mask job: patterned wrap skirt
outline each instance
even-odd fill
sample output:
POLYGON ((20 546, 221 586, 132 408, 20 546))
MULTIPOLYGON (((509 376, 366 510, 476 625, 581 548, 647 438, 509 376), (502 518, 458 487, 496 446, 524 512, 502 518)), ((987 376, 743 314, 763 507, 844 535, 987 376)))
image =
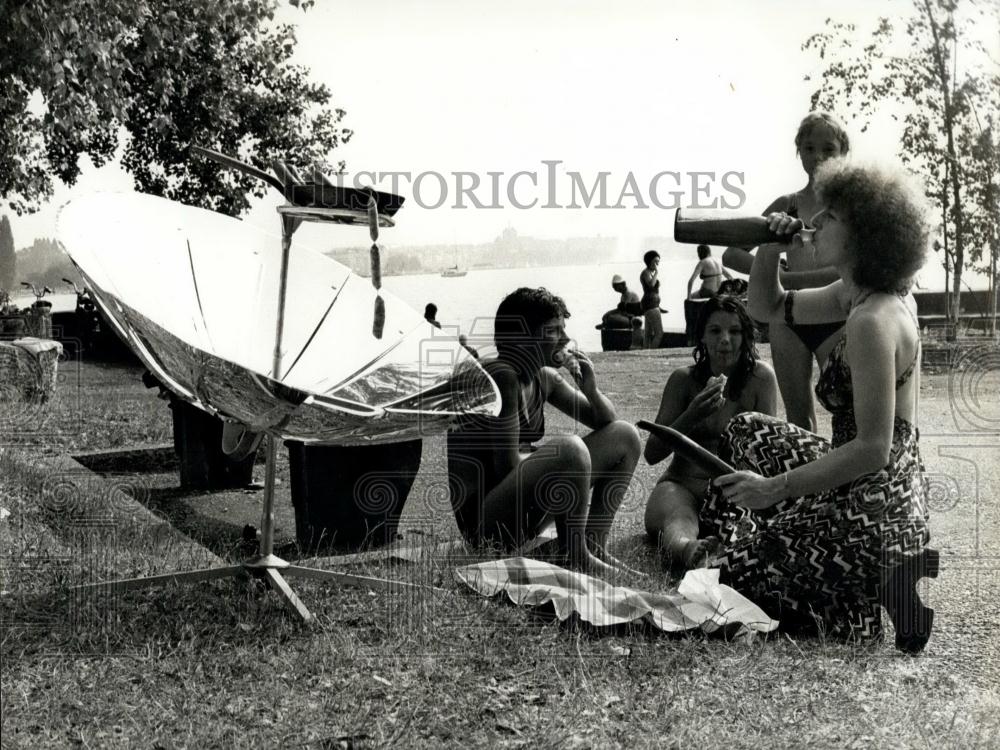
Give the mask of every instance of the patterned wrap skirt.
MULTIPOLYGON (((820 494, 788 499, 760 512, 728 504, 719 489, 711 485, 700 516, 701 537, 717 536, 723 543, 715 564, 722 568, 721 579, 781 621, 783 629, 824 634, 836 638, 869 638, 881 635, 879 600, 884 573, 906 556, 919 552, 928 542, 925 480, 914 425, 899 418, 895 419, 890 459, 885 468, 820 494)), ((814 460, 836 447, 824 438, 776 418, 757 413, 744 413, 734 418, 724 431, 720 455, 738 470, 750 470, 768 478, 814 460)), ((845 436, 836 424, 834 434, 838 445, 845 436)))

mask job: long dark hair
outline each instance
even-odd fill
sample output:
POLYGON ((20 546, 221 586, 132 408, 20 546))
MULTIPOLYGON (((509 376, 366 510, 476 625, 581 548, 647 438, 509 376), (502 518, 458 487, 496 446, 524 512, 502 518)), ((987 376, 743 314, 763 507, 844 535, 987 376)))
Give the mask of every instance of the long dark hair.
POLYGON ((738 317, 742 331, 742 344, 737 362, 727 383, 728 396, 732 399, 738 398, 753 375, 759 356, 756 347, 756 327, 749 315, 744 304, 736 297, 723 295, 713 297, 702 303, 695 330, 696 345, 693 354, 694 359, 693 376, 696 382, 703 385, 712 375, 708 352, 703 342, 705 331, 711 315, 716 312, 724 312, 734 314, 738 317))

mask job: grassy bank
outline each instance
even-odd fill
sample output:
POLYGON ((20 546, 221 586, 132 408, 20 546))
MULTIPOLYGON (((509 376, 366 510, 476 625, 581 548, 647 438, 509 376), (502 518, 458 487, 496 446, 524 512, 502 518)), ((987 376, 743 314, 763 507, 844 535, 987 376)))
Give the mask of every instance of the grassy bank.
MULTIPOLYGON (((889 644, 842 644, 776 635, 731 641, 699 634, 670 638, 640 625, 604 632, 480 598, 458 587, 452 574, 455 565, 480 560, 459 548, 425 554, 416 564, 367 564, 359 572, 435 585, 414 593, 381 593, 295 581, 296 590, 318 619, 310 628, 289 617, 274 595, 239 582, 224 581, 102 598, 71 596, 67 586, 96 571, 112 575, 120 564, 132 566, 127 574, 182 569, 204 563, 170 543, 132 537, 125 523, 84 535, 8 463, 0 482, 0 505, 11 513, 0 525, 2 557, 0 727, 4 747, 218 747, 539 746, 546 747, 667 746, 992 747, 1000 743, 1000 714, 992 640, 997 611, 982 608, 992 597, 988 578, 944 574, 931 590, 941 626, 923 658, 900 657, 889 644)), ((44 416, 50 433, 20 438, 18 451, 33 456, 170 441, 170 420, 164 404, 138 382, 138 373, 83 365, 78 371, 75 400, 59 397, 44 416)), ((259 493, 187 494, 176 492, 176 475, 155 472, 135 479, 138 499, 225 558, 239 557, 239 527, 259 520, 259 493)), ((668 372, 689 355, 673 353, 598 355, 598 377, 625 419, 651 417, 668 372)), ((457 534, 442 487, 444 443, 437 437, 425 440, 423 464, 403 517, 408 537, 432 546, 457 534)), ((641 464, 615 528, 614 551, 654 577, 653 588, 670 585, 643 539, 641 515, 645 497, 661 469, 641 464)), ((947 434, 949 376, 928 374, 922 384, 926 431, 947 434)), ((937 546, 965 555, 970 519, 961 507, 934 520, 937 546)), ((285 467, 277 511, 285 539, 292 533, 285 467)), ((976 551, 996 549, 1000 524, 979 525, 976 551)), ((984 467, 977 492, 986 498, 997 485, 984 467)), ((575 429, 569 421, 551 414, 549 433, 575 429)), ((945 460, 925 451, 931 470, 945 471, 945 460)), ((77 502, 99 504, 97 484, 77 502)), ((977 505, 977 524, 993 517, 977 505)))

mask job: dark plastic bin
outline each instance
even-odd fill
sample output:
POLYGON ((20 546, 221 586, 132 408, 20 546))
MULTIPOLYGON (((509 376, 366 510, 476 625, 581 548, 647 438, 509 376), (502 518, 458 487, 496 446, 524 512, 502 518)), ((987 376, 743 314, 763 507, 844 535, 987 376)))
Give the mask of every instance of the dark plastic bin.
POLYGON ((173 414, 173 426, 174 444, 180 466, 180 483, 182 488, 189 489, 219 490, 245 487, 251 483, 255 453, 240 461, 234 461, 222 452, 223 421, 188 403, 172 397, 169 404, 173 414))
POLYGON ((627 351, 632 347, 633 332, 631 328, 626 329, 620 328, 601 328, 601 341, 602 351, 627 351))
POLYGON ((692 346, 696 345, 695 336, 697 321, 701 311, 701 307, 708 299, 701 299, 697 300, 685 299, 683 303, 684 307, 685 321, 685 332, 687 341, 687 345, 692 346))
POLYGON ((303 550, 333 549, 344 550, 383 545, 394 539, 404 505, 420 467, 422 443, 420 439, 383 445, 361 446, 308 446, 298 441, 288 441, 291 494, 295 513, 297 542, 303 550))
POLYGON ((642 348, 642 320, 638 317, 622 313, 616 309, 608 310, 602 317, 602 323, 595 327, 601 331, 601 343, 603 351, 625 351, 635 348, 642 348))

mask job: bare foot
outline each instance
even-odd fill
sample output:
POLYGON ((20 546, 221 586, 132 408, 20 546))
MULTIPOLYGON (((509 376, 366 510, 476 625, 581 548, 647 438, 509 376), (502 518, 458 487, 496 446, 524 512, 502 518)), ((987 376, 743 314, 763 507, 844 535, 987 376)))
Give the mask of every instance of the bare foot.
POLYGON ((721 539, 712 536, 701 539, 689 540, 684 546, 682 559, 686 570, 710 567, 715 557, 721 549, 721 539))
POLYGON ((621 571, 587 551, 582 558, 578 555, 570 556, 566 556, 566 566, 571 569, 596 577, 609 581, 614 577, 621 574, 621 571))
POLYGON ((591 545, 591 549, 596 557, 604 562, 622 574, 643 578, 649 577, 646 573, 633 568, 622 562, 610 554, 606 548, 595 545, 591 545))

